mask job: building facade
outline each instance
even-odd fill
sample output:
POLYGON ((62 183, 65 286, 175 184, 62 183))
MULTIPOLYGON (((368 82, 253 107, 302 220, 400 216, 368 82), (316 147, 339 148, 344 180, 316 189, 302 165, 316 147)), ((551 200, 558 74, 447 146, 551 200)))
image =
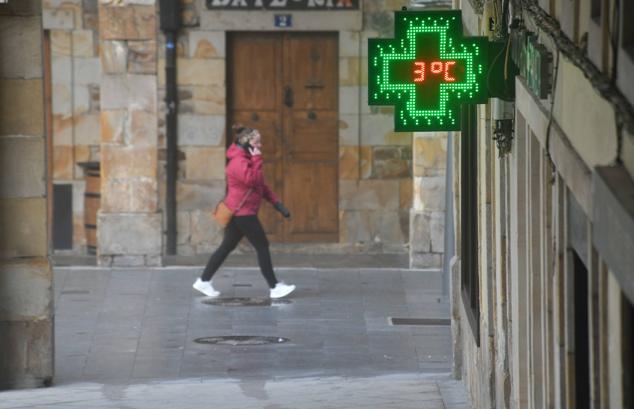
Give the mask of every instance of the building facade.
POLYGON ((509 43, 508 60, 518 62, 520 74, 515 79, 514 104, 497 101, 467 109, 472 118, 454 143, 454 217, 456 228, 456 255, 453 265, 453 323, 455 372, 465 380, 475 408, 631 408, 634 404, 632 345, 634 286, 633 252, 634 246, 634 154, 632 33, 628 22, 632 15, 631 3, 614 1, 554 1, 480 2, 475 0, 454 3, 454 7, 461 8, 466 29, 471 35, 499 36, 509 43), (505 26, 502 11, 509 10, 510 37, 494 30, 505 26), (502 131, 503 119, 514 120, 511 146, 507 144, 510 133, 502 131))
MULTIPOLYGON (((210 212, 225 193, 224 165, 230 125, 236 121, 260 129, 263 135, 266 179, 292 212, 291 221, 284 221, 266 205, 260 215, 276 251, 410 253, 413 267, 441 267, 443 250, 446 134, 393 133, 392 109, 367 106, 367 38, 392 36, 394 11, 410 4, 405 1, 328 1, 284 2, 280 9, 248 9, 249 2, 181 0, 181 29, 175 40, 178 106, 178 168, 176 188, 176 254, 186 256, 211 253, 221 238, 210 212)), ((158 1, 43 0, 43 26, 51 45, 53 176, 61 209, 67 209, 57 231, 67 239, 55 251, 60 254, 81 254, 94 249, 101 265, 159 265, 167 253, 166 124, 166 36, 160 29, 160 13, 158 1), (91 162, 101 171, 98 193, 85 174, 91 162), (84 198, 101 196, 98 206, 84 198)))

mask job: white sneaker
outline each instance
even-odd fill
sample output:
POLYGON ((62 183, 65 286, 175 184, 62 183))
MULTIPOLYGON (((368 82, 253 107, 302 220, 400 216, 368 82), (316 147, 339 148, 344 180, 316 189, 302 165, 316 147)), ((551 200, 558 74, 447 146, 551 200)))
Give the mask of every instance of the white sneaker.
POLYGON ((279 298, 283 297, 289 294, 293 291, 295 290, 296 286, 294 285, 288 285, 282 282, 278 282, 274 288, 270 290, 270 298, 276 299, 279 298))
POLYGON ((209 297, 216 297, 220 295, 220 292, 216 291, 213 287, 211 283, 211 281, 202 281, 199 277, 193 285, 193 288, 200 292, 209 297))

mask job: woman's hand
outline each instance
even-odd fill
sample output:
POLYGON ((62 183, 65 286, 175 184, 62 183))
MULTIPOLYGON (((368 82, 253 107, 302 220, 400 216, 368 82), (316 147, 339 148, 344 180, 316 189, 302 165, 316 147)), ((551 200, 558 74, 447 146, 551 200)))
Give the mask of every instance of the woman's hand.
POLYGON ((249 154, 250 152, 251 156, 257 156, 261 155, 261 152, 259 148, 257 147, 250 147, 249 150, 249 154))

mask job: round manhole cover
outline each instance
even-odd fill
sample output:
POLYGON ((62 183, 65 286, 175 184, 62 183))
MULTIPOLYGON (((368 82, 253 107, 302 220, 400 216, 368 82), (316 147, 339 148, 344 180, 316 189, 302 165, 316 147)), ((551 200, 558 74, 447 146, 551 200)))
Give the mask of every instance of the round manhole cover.
POLYGON ((205 299, 201 302, 208 305, 219 306, 235 307, 242 306, 271 306, 291 304, 291 300, 285 299, 284 300, 278 299, 263 298, 243 297, 235 297, 231 298, 219 298, 205 299))
POLYGON ((289 342, 289 339, 280 337, 258 336, 216 336, 214 337, 204 337, 195 339, 194 342, 201 344, 219 345, 242 346, 250 346, 258 345, 279 344, 289 342))

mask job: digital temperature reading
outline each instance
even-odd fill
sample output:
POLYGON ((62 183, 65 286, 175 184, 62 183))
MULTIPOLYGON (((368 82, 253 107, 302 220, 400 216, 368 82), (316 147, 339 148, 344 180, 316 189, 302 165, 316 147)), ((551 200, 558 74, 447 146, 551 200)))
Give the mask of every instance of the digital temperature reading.
POLYGON ((463 37, 461 14, 459 10, 440 11, 401 11, 395 13, 395 39, 369 39, 369 85, 369 105, 395 105, 395 131, 421 131, 460 130, 460 113, 462 104, 484 103, 488 97, 486 90, 486 78, 489 43, 485 37, 463 37))

